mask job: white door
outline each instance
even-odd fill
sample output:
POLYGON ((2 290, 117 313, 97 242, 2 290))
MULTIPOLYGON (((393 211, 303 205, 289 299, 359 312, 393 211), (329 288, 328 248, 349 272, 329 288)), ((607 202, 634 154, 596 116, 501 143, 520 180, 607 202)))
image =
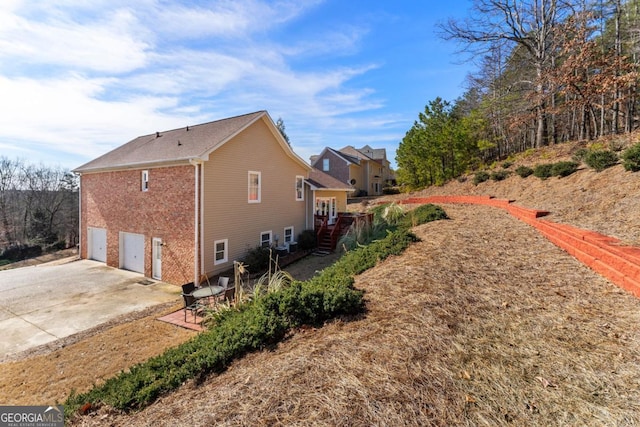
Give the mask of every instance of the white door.
POLYGON ((88 253, 87 258, 102 262, 106 262, 106 250, 107 234, 106 229, 100 228, 88 227, 88 234, 87 232, 88 240, 88 253))
POLYGON ((153 238, 152 242, 152 278, 157 280, 161 280, 162 276, 161 271, 162 273, 162 240, 159 238, 153 238))
POLYGON ((336 197, 327 198, 317 197, 316 200, 316 215, 327 216, 329 224, 333 224, 337 218, 336 205, 336 197))
POLYGON ((121 235, 121 268, 145 274, 144 273, 144 235, 139 234, 122 232, 121 235))

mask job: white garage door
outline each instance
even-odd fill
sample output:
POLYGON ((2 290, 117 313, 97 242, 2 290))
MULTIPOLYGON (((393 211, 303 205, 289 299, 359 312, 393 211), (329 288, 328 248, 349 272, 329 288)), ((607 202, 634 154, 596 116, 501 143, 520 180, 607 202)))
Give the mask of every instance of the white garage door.
POLYGON ((122 261, 122 268, 140 273, 144 273, 144 235, 132 233, 126 233, 121 233, 122 251, 121 257, 122 261))
POLYGON ((98 228, 88 227, 88 259, 91 259, 102 262, 106 262, 106 250, 107 234, 106 229, 102 228, 98 228))

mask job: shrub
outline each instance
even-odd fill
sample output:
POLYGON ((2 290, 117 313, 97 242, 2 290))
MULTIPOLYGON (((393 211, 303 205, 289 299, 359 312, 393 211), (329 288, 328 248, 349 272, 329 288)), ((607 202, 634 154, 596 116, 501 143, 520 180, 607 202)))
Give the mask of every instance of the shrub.
POLYGON ((39 256, 43 253, 41 245, 18 244, 5 248, 0 255, 0 259, 3 259, 11 261, 18 261, 39 256))
POLYGON ((613 166, 618 162, 618 158, 617 154, 609 150, 599 150, 589 151, 586 156, 584 160, 587 165, 598 172, 613 166))
POLYGON ((67 244, 65 240, 60 240, 46 247, 46 252, 51 252, 63 250, 67 248, 67 244))
POLYGON ((303 230, 298 236, 297 242, 300 250, 308 250, 316 248, 316 235, 314 230, 303 230))
POLYGON ((534 167, 533 171, 533 175, 543 180, 552 176, 551 171, 553 167, 553 164, 539 164, 534 167))
POLYGON ((491 180, 496 181, 501 181, 505 179, 509 176, 509 171, 505 170, 498 170, 500 171, 496 171, 492 172, 490 176, 491 180))
POLYGON ((502 167, 503 169, 507 169, 511 167, 513 164, 513 163, 509 161, 505 161, 504 163, 503 161, 502 167))
POLYGON ((246 266, 250 268, 251 271, 255 272, 264 271, 268 269, 270 260, 270 248, 264 247, 259 246, 249 250, 243 261, 246 266))
POLYGON ((532 168, 525 166, 519 166, 515 171, 517 175, 518 175, 522 178, 525 178, 533 174, 533 172, 534 172, 532 168))
POLYGON ((635 172, 640 171, 640 143, 631 147, 624 151, 622 155, 623 163, 625 170, 635 172))
POLYGON ((439 206, 431 204, 425 204, 427 205, 422 205, 411 211, 406 215, 401 225, 405 227, 412 227, 436 220, 449 219, 445 211, 439 206))
POLYGON ((458 177, 457 176, 457 180, 459 183, 463 183, 467 181, 467 176, 463 175, 462 175, 458 177))
POLYGON ((383 191, 382 189, 383 194, 388 195, 400 194, 401 190, 397 187, 385 186, 387 187, 383 187, 383 191))
POLYGON ((480 171, 475 173, 473 181, 474 185, 477 185, 488 180, 491 176, 485 171, 480 171))
POLYGON ((551 173, 552 176, 565 177, 572 174, 576 172, 579 164, 575 162, 569 161, 563 161, 552 164, 551 173))
POLYGON ((578 162, 578 163, 583 162, 589 151, 587 148, 579 148, 572 156, 573 161, 578 162))
POLYGON ((403 219, 405 215, 405 211, 402 205, 396 203, 392 203, 387 205, 382 214, 383 219, 390 225, 396 225, 403 219))

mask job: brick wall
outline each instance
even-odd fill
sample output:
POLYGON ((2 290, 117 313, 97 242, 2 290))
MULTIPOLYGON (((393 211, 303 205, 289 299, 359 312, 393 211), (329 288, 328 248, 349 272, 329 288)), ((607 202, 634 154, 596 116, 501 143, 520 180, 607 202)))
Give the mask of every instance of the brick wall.
POLYGON ((164 245, 162 249, 162 280, 170 283, 181 284, 192 281, 194 274, 194 167, 190 165, 147 169, 149 173, 149 185, 147 191, 141 191, 141 170, 132 170, 84 174, 81 178, 81 209, 82 221, 80 254, 82 258, 87 258, 87 227, 107 228, 107 265, 120 268, 119 240, 120 232, 144 234, 144 254, 145 276, 152 277, 152 238, 161 238, 164 245))

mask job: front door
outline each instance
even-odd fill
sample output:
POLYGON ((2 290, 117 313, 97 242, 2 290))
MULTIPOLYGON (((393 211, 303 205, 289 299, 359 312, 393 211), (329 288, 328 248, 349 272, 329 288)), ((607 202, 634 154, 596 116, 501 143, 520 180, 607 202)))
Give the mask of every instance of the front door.
POLYGON ((152 278, 158 280, 162 280, 162 240, 159 238, 153 238, 152 243, 152 278))

